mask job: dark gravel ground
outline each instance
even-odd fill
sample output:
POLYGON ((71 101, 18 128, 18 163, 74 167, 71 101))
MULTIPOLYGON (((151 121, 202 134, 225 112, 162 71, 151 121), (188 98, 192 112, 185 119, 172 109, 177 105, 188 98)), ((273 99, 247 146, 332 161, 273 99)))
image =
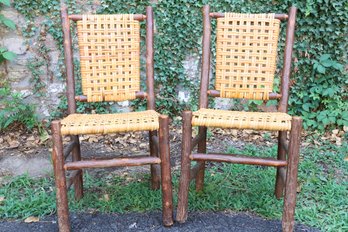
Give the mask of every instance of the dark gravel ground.
MULTIPOLYGON (((72 214, 71 218, 72 222, 72 231, 86 232, 99 231, 105 232, 118 231, 156 231, 175 232, 179 231, 188 232, 203 232, 207 231, 236 232, 244 231, 247 232, 272 232, 281 231, 281 222, 278 220, 266 220, 256 216, 243 213, 208 212, 202 213, 190 213, 188 221, 183 224, 176 223, 170 228, 163 227, 161 223, 161 212, 151 212, 149 213, 108 214, 95 213, 97 214, 72 214)), ((26 223, 19 221, 4 221, 0 222, 0 232, 10 232, 14 231, 19 232, 43 232, 58 231, 57 224, 55 216, 49 216, 40 219, 40 222, 32 223, 26 223)), ((297 225, 295 231, 317 232, 319 230, 302 225, 297 225)))

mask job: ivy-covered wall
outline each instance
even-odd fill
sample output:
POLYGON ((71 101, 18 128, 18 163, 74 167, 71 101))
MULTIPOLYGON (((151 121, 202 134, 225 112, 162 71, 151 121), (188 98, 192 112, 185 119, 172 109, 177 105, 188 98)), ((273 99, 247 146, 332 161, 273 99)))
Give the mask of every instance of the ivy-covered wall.
MULTIPOLYGON (((303 116, 306 127, 317 129, 331 128, 344 125, 348 126, 347 56, 348 44, 348 2, 344 0, 285 0, 281 1, 251 0, 218 0, 214 1, 200 0, 170 0, 146 1, 112 0, 88 1, 68 0, 70 13, 144 13, 146 5, 153 5, 155 14, 155 75, 157 90, 157 107, 159 111, 173 115, 178 115, 184 109, 197 109, 202 31, 202 18, 201 9, 203 5, 210 4, 212 12, 227 11, 256 13, 267 12, 285 13, 292 4, 298 7, 297 24, 290 104, 290 114, 303 116), (189 95, 189 101, 181 100, 177 96, 184 98, 189 95)), ((60 29, 59 8, 59 0, 22 0, 13 2, 13 6, 25 19, 25 23, 18 25, 26 38, 35 38, 37 43, 32 46, 39 51, 36 59, 46 61, 46 57, 50 52, 50 48, 40 45, 40 35, 45 33, 53 38, 60 55, 62 50, 62 34, 60 29), (34 23, 40 18, 40 26, 34 23)), ((79 110, 94 110, 98 112, 105 112, 111 109, 109 104, 93 104, 79 103, 79 110)), ((232 108, 249 108, 256 109, 262 102, 257 101, 243 102, 233 99, 228 106, 232 108)), ((62 56, 58 58, 52 76, 52 81, 64 79, 62 56)), ((49 93, 45 86, 41 86, 40 78, 34 78, 33 84, 49 97, 49 93)), ((66 107, 66 102, 62 94, 62 101, 58 108, 52 116, 56 117, 60 111, 66 107)), ((144 102, 136 101, 131 105, 141 109, 145 106, 144 102)), ((279 62, 281 66, 283 53, 279 52, 279 62)), ((35 70, 39 69, 34 66, 30 72, 35 77, 35 70)), ((284 44, 284 28, 280 45, 284 44)), ((269 101, 266 105, 274 105, 275 101, 269 101)), ((279 68, 277 72, 278 78, 281 71, 279 68)), ((215 73, 213 64, 211 73, 215 73)), ((216 34, 212 33, 213 42, 216 34)), ((212 20, 214 29, 216 23, 212 20)), ((214 45, 211 51, 215 52, 214 45)), ((145 34, 143 25, 143 36, 145 34)), ((214 54, 212 60, 214 64, 214 54)))

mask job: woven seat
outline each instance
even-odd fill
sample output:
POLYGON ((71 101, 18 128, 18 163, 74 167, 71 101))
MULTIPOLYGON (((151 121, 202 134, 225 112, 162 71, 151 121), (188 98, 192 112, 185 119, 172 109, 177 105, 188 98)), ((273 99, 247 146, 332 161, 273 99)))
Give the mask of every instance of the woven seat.
POLYGON ((147 130, 151 131, 156 130, 159 128, 158 118, 160 114, 152 110, 147 110, 149 111, 112 114, 72 114, 65 118, 61 122, 62 125, 61 132, 64 135, 94 134, 104 134, 120 132, 140 131, 147 130))
POLYGON ((201 109, 193 113, 192 126, 199 126, 214 127, 236 129, 254 129, 258 130, 281 131, 287 131, 291 129, 291 116, 285 113, 277 112, 250 112, 232 111, 209 109, 201 109))

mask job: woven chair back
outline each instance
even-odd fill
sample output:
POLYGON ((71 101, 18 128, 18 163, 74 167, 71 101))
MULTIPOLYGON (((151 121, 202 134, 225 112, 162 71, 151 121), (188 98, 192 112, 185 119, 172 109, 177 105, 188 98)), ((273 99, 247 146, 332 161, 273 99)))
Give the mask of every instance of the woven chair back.
POLYGON ((220 91, 220 96, 226 98, 241 98, 259 100, 268 100, 270 91, 272 93, 274 76, 276 65, 277 46, 280 27, 280 21, 274 17, 274 14, 251 14, 225 13, 225 17, 217 19, 216 65, 216 89, 220 91))
POLYGON ((140 90, 140 26, 139 21, 133 19, 133 15, 83 15, 83 19, 77 22, 78 41, 80 53, 82 88, 83 94, 87 96, 87 102, 114 101, 121 101, 135 99, 136 97, 135 93, 140 90))

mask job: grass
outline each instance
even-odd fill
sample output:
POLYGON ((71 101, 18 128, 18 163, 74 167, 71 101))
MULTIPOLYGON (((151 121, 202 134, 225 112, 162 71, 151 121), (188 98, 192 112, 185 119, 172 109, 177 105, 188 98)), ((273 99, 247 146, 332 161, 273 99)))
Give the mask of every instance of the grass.
MULTIPOLYGON (((325 231, 348 231, 348 162, 343 159, 347 156, 348 142, 339 147, 324 141, 321 145, 312 145, 302 149, 299 173, 299 181, 301 190, 298 196, 296 212, 296 220, 304 224, 319 228, 325 231)), ((207 169, 205 180, 205 190, 199 193, 195 192, 192 184, 189 197, 189 204, 190 210, 206 211, 211 210, 220 210, 245 211, 252 212, 267 218, 280 219, 282 212, 282 201, 276 200, 273 194, 275 169, 266 167, 239 165, 220 164, 207 169)), ((73 211, 82 211, 97 210, 103 212, 116 212, 120 213, 132 211, 141 212, 161 209, 161 192, 149 190, 148 176, 132 176, 130 181, 120 177, 109 175, 101 179, 97 179, 86 173, 85 178, 85 196, 79 203, 71 199, 69 208, 73 211)), ((40 216, 55 213, 55 201, 54 184, 52 178, 32 179, 27 176, 19 176, 0 188, 0 195, 5 198, 0 204, 0 218, 4 219, 13 218, 25 218, 29 216, 40 216)), ((249 144, 243 148, 243 153, 259 156, 275 156, 277 147, 259 147, 249 144)), ((175 206, 177 196, 178 174, 173 174, 175 206)), ((230 147, 228 152, 241 153, 241 151, 230 147)), ((73 199, 73 192, 69 191, 69 198, 73 199)))

